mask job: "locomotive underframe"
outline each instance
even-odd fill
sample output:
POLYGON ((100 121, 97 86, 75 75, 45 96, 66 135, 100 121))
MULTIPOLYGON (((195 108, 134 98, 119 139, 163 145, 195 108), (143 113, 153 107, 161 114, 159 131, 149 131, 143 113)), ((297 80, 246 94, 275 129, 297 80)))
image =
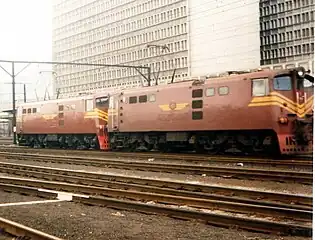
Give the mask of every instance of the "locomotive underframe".
POLYGON ((174 132, 125 133, 121 132, 115 132, 110 134, 110 141, 111 149, 115 151, 161 151, 165 152, 182 151, 193 151, 201 153, 220 154, 228 153, 237 154, 253 154, 257 153, 272 154, 279 154, 279 146, 276 133, 272 130, 263 130, 241 131, 233 130, 235 131, 224 131, 174 132))
MULTIPOLYGON (((193 151, 200 153, 219 154, 229 153, 236 154, 253 154, 257 153, 272 154, 279 154, 279 146, 276 134, 273 130, 258 130, 256 131, 218 131, 188 132, 159 132, 131 133, 115 132, 109 133, 110 141, 110 149, 114 151, 160 151, 164 152, 193 151)), ((100 145, 96 134, 18 134, 18 139, 19 145, 27 146, 35 148, 52 148, 75 149, 100 149, 100 145)))
POLYGON ((99 143, 96 134, 18 134, 18 139, 19 145, 23 146, 27 146, 35 148, 52 148, 75 149, 99 149, 99 143))

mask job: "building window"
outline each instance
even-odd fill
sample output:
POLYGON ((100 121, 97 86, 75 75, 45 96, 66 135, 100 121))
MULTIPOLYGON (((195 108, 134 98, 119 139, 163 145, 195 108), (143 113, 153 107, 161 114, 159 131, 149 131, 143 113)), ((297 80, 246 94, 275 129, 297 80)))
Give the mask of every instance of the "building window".
POLYGON ((220 95, 227 95, 229 92, 229 88, 226 86, 222 87, 219 87, 219 92, 218 90, 219 94, 220 95))

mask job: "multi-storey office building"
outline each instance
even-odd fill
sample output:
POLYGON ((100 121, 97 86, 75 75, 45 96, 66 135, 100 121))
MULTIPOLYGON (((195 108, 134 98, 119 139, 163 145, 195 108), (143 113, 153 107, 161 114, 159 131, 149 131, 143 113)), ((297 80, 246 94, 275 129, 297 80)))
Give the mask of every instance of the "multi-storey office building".
POLYGON ((261 51, 261 65, 280 65, 284 63, 291 63, 300 62, 302 66, 312 65, 314 54, 314 0, 277 0, 279 1, 262 0, 260 3, 260 29, 261 51))
MULTIPOLYGON (((272 67, 289 67, 297 62, 309 68, 313 62, 314 50, 314 0, 278 0, 270 1, 245 0, 241 1, 229 0, 224 1, 198 0, 54 0, 53 37, 53 60, 108 64, 139 65, 150 66, 153 71, 152 77, 158 78, 160 83, 167 83, 171 78, 175 67, 176 69, 175 79, 180 80, 194 76, 206 75, 229 70, 244 70, 264 65, 272 67), (151 44, 161 47, 147 47, 151 44)), ((54 70, 56 71, 55 88, 59 88, 61 97, 76 95, 80 92, 88 92, 103 88, 140 86, 143 79, 135 69, 119 68, 94 68, 85 66, 73 67, 66 65, 57 65, 54 70)))
MULTIPOLYGON (((162 82, 168 81, 171 77, 174 67, 177 67, 176 78, 187 76, 187 11, 186 0, 152 0, 148 1, 116 0, 56 0, 54 5, 53 56, 53 61, 66 61, 107 64, 139 65, 150 66, 154 74, 162 82), (167 48, 153 47, 148 47, 149 43, 161 46, 167 46, 167 48)), ((72 67, 65 65, 57 65, 54 70, 57 74, 55 82, 55 88, 60 88, 60 96, 68 96, 80 92, 92 90, 99 88, 119 86, 136 86, 141 84, 141 76, 135 69, 125 68, 99 68, 95 69, 86 66, 72 67)))

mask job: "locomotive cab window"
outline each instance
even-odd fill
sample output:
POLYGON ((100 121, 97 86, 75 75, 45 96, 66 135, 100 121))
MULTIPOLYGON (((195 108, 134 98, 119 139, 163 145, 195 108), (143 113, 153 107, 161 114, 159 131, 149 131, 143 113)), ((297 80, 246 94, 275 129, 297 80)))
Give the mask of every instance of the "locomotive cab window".
POLYGON ((267 78, 265 79, 253 79, 252 82, 252 96, 263 96, 267 95, 268 91, 268 80, 267 78))
POLYGON ((273 86, 274 90, 287 91, 292 90, 292 84, 291 77, 289 76, 278 76, 273 79, 273 86))
POLYGON ((100 97, 95 99, 96 105, 96 107, 104 107, 108 106, 109 99, 106 95, 106 97, 100 97))
POLYGON ((88 113, 88 111, 92 111, 93 109, 93 99, 89 99, 85 100, 85 109, 88 113))

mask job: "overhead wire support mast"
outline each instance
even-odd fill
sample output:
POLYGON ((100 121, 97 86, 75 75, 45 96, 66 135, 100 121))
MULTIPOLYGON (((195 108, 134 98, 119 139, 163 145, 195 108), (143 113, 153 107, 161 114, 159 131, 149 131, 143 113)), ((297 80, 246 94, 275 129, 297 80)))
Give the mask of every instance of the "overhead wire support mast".
POLYGON ((40 64, 61 65, 65 65, 84 66, 105 67, 129 68, 130 68, 134 69, 141 74, 142 77, 147 81, 149 86, 151 85, 151 69, 150 67, 142 66, 122 65, 118 64, 104 64, 82 63, 67 62, 41 61, 20 61, 4 60, 0 60, 0 63, 10 63, 12 64, 12 68, 11 73, 4 68, 0 64, 0 68, 8 74, 12 79, 12 110, 13 118, 12 116, 13 136, 13 144, 17 144, 16 133, 16 119, 15 86, 15 77, 20 73, 26 69, 30 64, 40 64), (15 64, 27 64, 25 67, 16 74, 15 73, 15 64), (148 76, 146 76, 138 69, 143 69, 147 70, 147 72, 148 76))

